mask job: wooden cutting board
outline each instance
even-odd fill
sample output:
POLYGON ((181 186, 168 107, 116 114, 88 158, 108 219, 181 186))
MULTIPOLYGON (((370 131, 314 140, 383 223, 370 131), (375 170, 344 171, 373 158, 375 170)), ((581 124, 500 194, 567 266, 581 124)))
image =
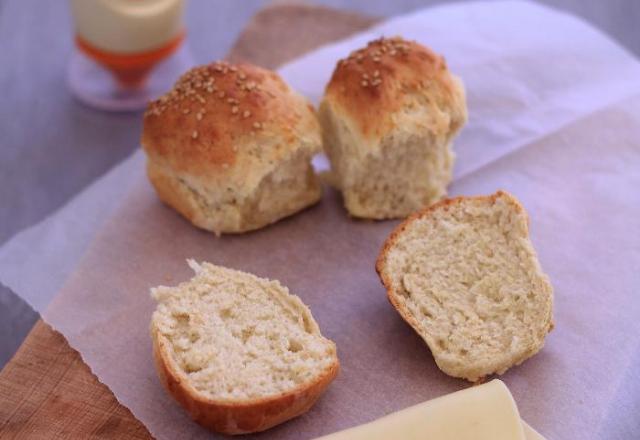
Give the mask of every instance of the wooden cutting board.
MULTIPOLYGON (((13 358, 0 373, 0 438, 56 439, 114 438, 150 439, 149 431, 124 406, 120 405, 109 389, 98 381, 76 351, 70 347, 64 337, 40 319, 13 358)), ((323 44, 340 39, 372 25, 377 19, 325 8, 306 5, 285 3, 270 6, 255 15, 241 34, 228 55, 231 61, 247 61, 270 68, 277 66, 323 44)))

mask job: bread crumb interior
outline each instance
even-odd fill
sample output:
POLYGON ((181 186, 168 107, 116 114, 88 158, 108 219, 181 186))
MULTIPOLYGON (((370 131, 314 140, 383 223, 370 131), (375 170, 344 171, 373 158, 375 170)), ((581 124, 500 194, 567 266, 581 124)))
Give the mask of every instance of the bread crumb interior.
POLYGON ((335 363, 335 345, 322 336, 307 307, 278 282, 264 279, 249 274, 204 263, 189 262, 197 273, 193 279, 176 287, 161 287, 153 289, 152 294, 159 303, 153 318, 153 324, 170 343, 172 358, 198 392, 211 399, 248 399, 280 394, 314 379, 321 372, 335 363))

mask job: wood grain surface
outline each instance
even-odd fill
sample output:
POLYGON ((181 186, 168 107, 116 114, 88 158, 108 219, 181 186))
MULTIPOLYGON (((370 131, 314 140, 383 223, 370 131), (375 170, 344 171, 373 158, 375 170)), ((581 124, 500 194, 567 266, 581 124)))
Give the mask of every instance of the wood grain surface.
MULTIPOLYGON (((114 438, 151 439, 149 432, 124 406, 120 405, 111 391, 95 377, 76 351, 70 347, 64 337, 40 319, 13 358, 0 373, 0 439, 54 439, 114 438)), ((242 60, 273 68, 320 45, 342 38, 372 25, 376 19, 326 8, 296 4, 278 4, 267 8, 255 15, 241 34, 227 57, 234 61, 242 60)))

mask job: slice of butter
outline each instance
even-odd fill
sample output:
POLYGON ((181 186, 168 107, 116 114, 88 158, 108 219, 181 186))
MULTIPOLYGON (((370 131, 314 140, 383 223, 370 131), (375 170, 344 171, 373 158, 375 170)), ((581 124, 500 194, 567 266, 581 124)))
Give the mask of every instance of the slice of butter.
POLYGON ((322 437, 316 440, 388 440, 392 439, 419 440, 539 440, 543 438, 521 421, 516 405, 507 387, 502 381, 496 379, 485 384, 473 387, 419 404, 386 416, 367 424, 322 437))
POLYGON ((522 421, 522 423, 524 430, 526 440, 545 440, 545 438, 540 434, 528 425, 526 422, 522 421))

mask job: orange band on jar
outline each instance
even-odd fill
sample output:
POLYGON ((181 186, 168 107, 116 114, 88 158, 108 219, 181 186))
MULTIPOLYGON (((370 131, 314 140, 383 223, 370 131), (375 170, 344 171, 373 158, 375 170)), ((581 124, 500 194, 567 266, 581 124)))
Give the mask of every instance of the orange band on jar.
POLYGON ((185 32, 183 31, 164 45, 156 49, 138 53, 126 54, 109 52, 95 47, 78 35, 77 34, 75 39, 77 47, 88 56, 111 71, 119 83, 124 87, 131 88, 135 88, 140 86, 144 83, 153 67, 159 62, 163 60, 172 54, 179 48, 185 37, 185 32))

